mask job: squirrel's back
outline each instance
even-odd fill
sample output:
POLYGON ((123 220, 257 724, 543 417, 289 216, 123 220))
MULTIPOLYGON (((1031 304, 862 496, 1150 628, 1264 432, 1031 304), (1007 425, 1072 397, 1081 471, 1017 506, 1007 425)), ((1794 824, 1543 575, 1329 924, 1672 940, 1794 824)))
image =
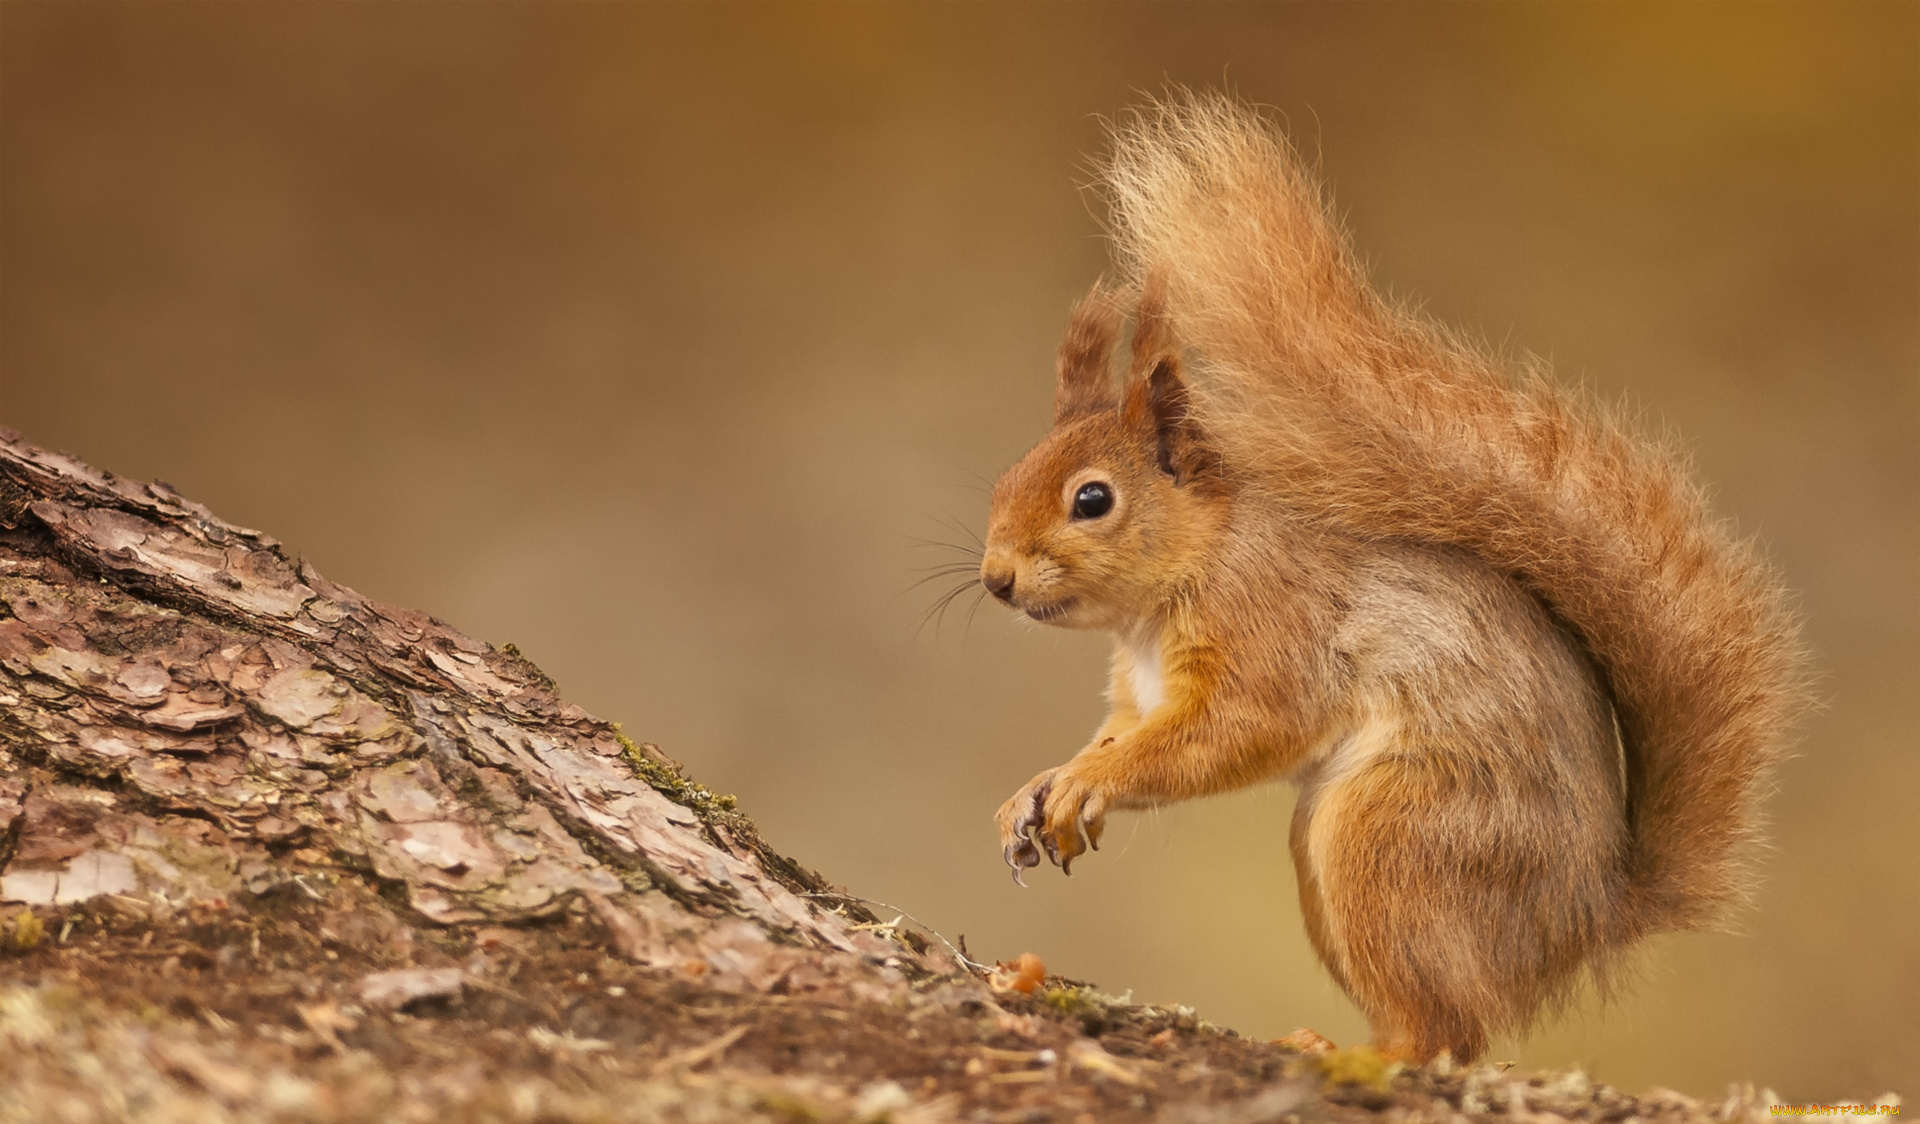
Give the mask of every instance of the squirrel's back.
POLYGON ((1756 832, 1756 803, 1792 718, 1805 703, 1803 660, 1787 598, 1755 550, 1712 515, 1678 455, 1633 433, 1618 416, 1549 383, 1537 368, 1511 369, 1425 318, 1386 302, 1371 289, 1313 176, 1257 114, 1222 96, 1180 95, 1140 112, 1118 130, 1105 176, 1121 255, 1139 275, 1161 285, 1172 332, 1194 350, 1193 409, 1230 470, 1296 515, 1356 538, 1425 543, 1464 551, 1520 583, 1571 630, 1599 670, 1614 706, 1626 756, 1628 899, 1620 937, 1707 923, 1744 894, 1743 851, 1756 832))

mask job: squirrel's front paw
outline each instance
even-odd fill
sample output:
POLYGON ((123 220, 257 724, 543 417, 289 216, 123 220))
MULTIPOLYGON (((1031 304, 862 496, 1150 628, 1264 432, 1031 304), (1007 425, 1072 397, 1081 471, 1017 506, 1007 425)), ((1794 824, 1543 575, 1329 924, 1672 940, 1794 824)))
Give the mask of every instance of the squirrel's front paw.
POLYGON ((1044 825, 1044 808, 1055 770, 1049 770, 1037 776, 1001 806, 996 816, 1002 841, 1005 860, 1012 869, 1014 881, 1024 886, 1023 870, 1039 865, 1040 851, 1029 834, 1044 825))
POLYGON ((1006 860, 1016 881, 1024 886, 1023 870, 1039 865, 1041 850, 1069 876, 1072 859, 1090 848, 1096 849, 1103 829, 1107 801, 1075 773, 1070 764, 1038 775, 1003 805, 997 816, 1006 860))

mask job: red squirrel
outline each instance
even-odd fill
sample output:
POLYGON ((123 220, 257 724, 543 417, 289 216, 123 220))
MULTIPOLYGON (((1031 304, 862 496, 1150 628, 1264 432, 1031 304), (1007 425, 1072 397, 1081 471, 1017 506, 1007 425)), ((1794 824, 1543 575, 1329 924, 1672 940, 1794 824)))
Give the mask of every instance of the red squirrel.
POLYGON ((1519 1033, 1565 998, 1584 970, 1603 986, 1620 953, 1648 934, 1710 925, 1745 896, 1758 799, 1806 692, 1796 619, 1760 554, 1713 515, 1679 457, 1527 364, 1506 364, 1373 290, 1311 172, 1256 113, 1223 96, 1179 94, 1120 124, 1102 177, 1125 283, 1080 302, 1059 355, 1052 431, 995 483, 980 582, 1032 620, 1114 635, 1109 717, 1077 756, 1029 781, 997 813, 1005 856, 1017 879, 1045 855, 1064 869, 1099 840, 1107 815, 1285 778, 1299 788, 1289 839, 1305 923, 1320 960, 1368 1017, 1375 1047, 1399 1059, 1478 1058, 1492 1033, 1519 1033), (1129 369, 1116 387, 1110 359, 1130 306, 1134 321, 1129 369))

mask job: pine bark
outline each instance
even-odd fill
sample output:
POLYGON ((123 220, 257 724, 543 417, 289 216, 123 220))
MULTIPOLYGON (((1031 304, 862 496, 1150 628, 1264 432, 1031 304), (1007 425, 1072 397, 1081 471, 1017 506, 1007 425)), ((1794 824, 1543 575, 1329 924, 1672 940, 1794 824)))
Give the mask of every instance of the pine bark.
POLYGON ((148 916, 281 893, 309 894, 344 871, 366 878, 399 923, 433 926, 526 924, 566 911, 589 914, 614 952, 641 965, 677 968, 723 987, 796 990, 857 985, 897 988, 909 978, 958 972, 951 955, 857 927, 874 920, 810 871, 770 849, 730 801, 688 781, 673 760, 559 697, 554 682, 511 647, 494 648, 418 611, 382 604, 329 581, 264 534, 230 525, 162 483, 129 482, 0 430, 0 902, 49 907, 90 901, 148 916))

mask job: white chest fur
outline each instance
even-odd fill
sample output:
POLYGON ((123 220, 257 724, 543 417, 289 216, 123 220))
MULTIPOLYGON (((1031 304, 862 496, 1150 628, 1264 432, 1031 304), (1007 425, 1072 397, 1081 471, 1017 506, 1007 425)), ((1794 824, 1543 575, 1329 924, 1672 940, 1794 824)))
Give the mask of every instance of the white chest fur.
POLYGON ((1129 637, 1123 644, 1127 662, 1128 681, 1138 712, 1143 716, 1159 708, 1166 700, 1166 687, 1159 637, 1149 634, 1129 637))

